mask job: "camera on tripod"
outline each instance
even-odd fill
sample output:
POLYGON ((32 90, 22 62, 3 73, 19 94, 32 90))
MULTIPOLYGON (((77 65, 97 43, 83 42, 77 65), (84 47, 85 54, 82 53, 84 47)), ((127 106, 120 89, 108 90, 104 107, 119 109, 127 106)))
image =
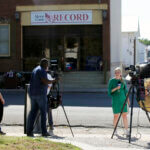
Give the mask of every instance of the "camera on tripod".
POLYGON ((130 71, 129 72, 130 77, 138 77, 140 74, 140 66, 130 65, 130 66, 125 68, 126 71, 130 71))
POLYGON ((56 59, 51 59, 50 61, 50 65, 49 70, 51 70, 50 73, 53 78, 58 79, 59 78, 58 67, 58 60, 56 59))
POLYGON ((150 112, 150 63, 143 63, 145 64, 140 64, 136 66, 131 65, 131 66, 126 68, 125 70, 129 70, 129 74, 131 83, 133 84, 136 89, 136 99, 141 108, 149 112, 150 112))
POLYGON ((126 78, 127 80, 130 80, 132 84, 135 84, 138 85, 138 78, 140 77, 140 66, 130 65, 130 66, 125 68, 125 71, 129 71, 128 76, 126 78), (128 77, 129 76, 129 77, 128 77))
POLYGON ((150 122, 150 115, 149 117, 148 112, 150 112, 150 63, 145 63, 147 64, 142 64, 134 66, 135 65, 130 65, 130 66, 125 68, 126 72, 128 70, 129 72, 127 77, 126 78, 127 81, 128 79, 131 81, 131 85, 127 94, 126 99, 122 107, 122 109, 115 127, 111 138, 113 138, 113 136, 117 128, 117 126, 119 122, 121 116, 123 112, 123 110, 126 104, 130 94, 131 92, 131 105, 130 122, 130 127, 129 144, 131 140, 132 124, 133 107, 134 103, 134 98, 135 94, 136 96, 135 100, 136 99, 139 105, 146 113, 148 119, 150 122), (136 88, 136 92, 135 90, 136 88), (129 78, 130 76, 130 79, 129 78))
POLYGON ((145 64, 141 64, 134 66, 136 65, 130 65, 130 66, 125 68, 126 72, 128 69, 129 73, 130 78, 131 77, 143 79, 148 78, 150 78, 150 63, 145 63, 147 64, 143 63, 145 64))

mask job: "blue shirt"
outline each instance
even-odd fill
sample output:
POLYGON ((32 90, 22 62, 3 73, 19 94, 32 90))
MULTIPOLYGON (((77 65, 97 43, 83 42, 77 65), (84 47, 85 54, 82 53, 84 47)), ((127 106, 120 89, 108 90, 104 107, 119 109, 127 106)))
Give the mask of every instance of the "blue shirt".
POLYGON ((32 71, 30 83, 30 87, 29 91, 31 96, 44 95, 48 94, 47 93, 47 91, 48 85, 44 85, 46 84, 42 83, 41 78, 43 78, 47 79, 47 72, 40 66, 38 66, 32 71))

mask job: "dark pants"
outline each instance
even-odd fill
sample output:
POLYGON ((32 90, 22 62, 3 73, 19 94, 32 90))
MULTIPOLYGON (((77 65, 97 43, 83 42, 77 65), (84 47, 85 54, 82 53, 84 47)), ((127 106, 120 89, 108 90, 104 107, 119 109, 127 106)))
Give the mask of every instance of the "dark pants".
POLYGON ((47 105, 47 96, 45 95, 39 95, 35 96, 31 96, 31 110, 29 114, 27 125, 27 134, 33 133, 33 128, 34 124, 38 111, 39 110, 40 110, 41 118, 41 124, 42 134, 48 133, 47 132, 46 125, 46 121, 47 105))
POLYGON ((50 97, 52 96, 51 91, 47 96, 48 102, 47 106, 48 120, 49 126, 52 126, 53 124, 53 119, 52 112, 52 108, 50 106, 50 97))
MULTIPOLYGON (((3 105, 1 101, 0 102, 0 123, 1 123, 3 116, 3 105)), ((1 128, 0 126, 0 130, 1 132, 1 128)))
POLYGON ((53 121, 52 110, 49 106, 48 108, 48 120, 49 126, 52 126, 53 125, 53 121))
POLYGON ((1 123, 3 116, 3 105, 1 101, 0 102, 0 123, 1 123))

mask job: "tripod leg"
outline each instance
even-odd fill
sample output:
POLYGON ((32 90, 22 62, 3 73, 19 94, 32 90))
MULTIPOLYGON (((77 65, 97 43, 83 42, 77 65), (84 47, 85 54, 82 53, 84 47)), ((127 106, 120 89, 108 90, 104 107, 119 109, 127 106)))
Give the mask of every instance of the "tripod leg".
POLYGON ((47 121, 48 119, 48 124, 52 131, 53 125, 53 121, 52 110, 49 106, 48 111, 48 116, 47 121))
POLYGON ((131 86, 128 93, 125 101, 121 110, 121 112, 118 119, 115 127, 112 135, 111 137, 112 139, 116 130, 120 119, 123 112, 124 108, 126 104, 130 93, 132 88, 134 87, 132 86, 131 86))
POLYGON ((132 95, 131 108, 130 121, 130 129, 129 140, 129 144, 131 142, 131 138, 132 126, 132 121, 133 111, 134 97, 134 86, 132 89, 132 95))
POLYGON ((67 115, 64 108, 63 104, 61 104, 62 107, 67 121, 70 128, 70 130, 72 134, 73 138, 74 136, 74 135, 69 122, 67 115))
POLYGON ((144 102, 142 100, 142 104, 145 112, 150 123, 150 118, 146 109, 144 102))
POLYGON ((148 119, 150 123, 150 116, 149 116, 147 111, 145 111, 148 119))

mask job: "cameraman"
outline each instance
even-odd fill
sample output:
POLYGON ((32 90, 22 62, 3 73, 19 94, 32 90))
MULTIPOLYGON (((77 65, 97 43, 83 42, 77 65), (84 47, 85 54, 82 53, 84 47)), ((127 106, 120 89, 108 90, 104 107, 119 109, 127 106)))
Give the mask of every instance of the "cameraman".
POLYGON ((56 80, 48 80, 47 78, 47 74, 46 70, 47 70, 49 64, 47 59, 46 58, 44 58, 40 60, 40 65, 34 68, 32 72, 31 77, 30 84, 29 93, 31 100, 31 111, 30 109, 27 125, 27 136, 29 136, 33 137, 33 126, 35 121, 36 115, 37 117, 38 110, 40 110, 41 118, 41 122, 42 136, 50 136, 50 135, 47 131, 46 125, 46 121, 47 105, 47 92, 48 84, 50 84, 56 82, 56 80))
MULTIPOLYGON (((115 72, 115 77, 111 79, 110 79, 108 87, 108 93, 112 98, 112 107, 114 116, 113 123, 114 127, 115 127, 119 117, 119 113, 120 114, 124 103, 126 99, 126 97, 128 90, 127 92, 127 87, 126 83, 122 77, 121 70, 119 67, 117 67, 114 72, 115 72)), ((126 136, 129 136, 128 126, 127 113, 127 103, 125 106, 122 114, 123 122, 125 128, 125 132, 126 136)), ((128 100, 128 106, 130 103, 128 98, 128 100)), ((116 135, 117 133, 117 129, 115 133, 116 135)))

